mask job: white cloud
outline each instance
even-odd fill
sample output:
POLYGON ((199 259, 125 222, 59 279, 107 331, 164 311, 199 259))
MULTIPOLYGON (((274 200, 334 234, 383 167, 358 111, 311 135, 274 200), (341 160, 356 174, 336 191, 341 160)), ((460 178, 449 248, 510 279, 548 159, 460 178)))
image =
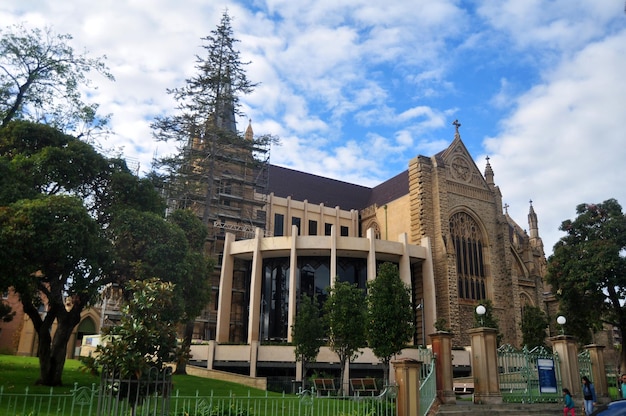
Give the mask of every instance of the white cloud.
POLYGON ((559 221, 572 216, 578 202, 599 202, 613 196, 626 205, 623 131, 626 63, 623 4, 612 0, 488 0, 474 4, 448 0, 387 0, 383 4, 366 0, 262 0, 218 3, 201 0, 104 0, 85 7, 83 1, 10 0, 0 3, 0 19, 5 25, 25 21, 32 26, 52 25, 58 33, 72 33, 76 50, 88 49, 93 55, 106 55, 117 82, 111 83, 95 75, 94 82, 100 89, 92 93, 103 114, 111 113, 114 133, 103 147, 123 149, 126 155, 139 160, 143 171, 148 169, 154 153, 171 153, 174 145, 152 142, 150 126, 153 116, 171 113, 176 106, 165 89, 183 86, 186 77, 194 73, 195 54, 202 55, 201 42, 217 25, 224 10, 228 9, 243 61, 252 61, 246 69, 250 81, 260 83, 251 95, 243 97, 238 127, 243 130, 251 117, 255 133, 279 136, 282 144, 272 149, 271 162, 317 174, 373 186, 403 170, 416 154, 432 155, 447 147, 455 132, 450 124, 457 116, 463 124, 462 137, 480 164, 489 153, 496 180, 513 217, 525 226, 529 198, 533 198, 548 253, 557 237, 559 221))
POLYGON ((517 100, 518 108, 503 125, 503 130, 498 136, 485 141, 486 149, 492 157, 491 163, 496 173, 496 183, 502 187, 505 201, 517 201, 509 210, 518 218, 522 218, 528 207, 518 202, 533 198, 542 226, 541 230, 548 253, 560 236, 557 229, 561 221, 573 216, 575 206, 584 202, 601 202, 609 198, 614 198, 626 205, 626 192, 622 181, 626 174, 626 151, 623 122, 626 118, 626 107, 622 104, 626 93, 626 80, 623 75, 626 71, 626 30, 600 41, 591 44, 544 75, 546 82, 533 88, 517 100))

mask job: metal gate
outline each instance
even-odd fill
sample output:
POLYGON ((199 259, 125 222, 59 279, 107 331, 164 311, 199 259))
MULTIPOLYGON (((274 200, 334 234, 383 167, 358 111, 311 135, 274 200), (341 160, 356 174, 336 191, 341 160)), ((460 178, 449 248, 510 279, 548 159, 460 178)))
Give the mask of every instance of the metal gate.
POLYGON ((526 403, 551 402, 558 402, 561 398, 562 381, 560 367, 560 361, 558 355, 549 351, 543 347, 539 347, 529 350, 525 347, 521 349, 516 349, 509 345, 503 345, 498 350, 498 364, 501 394, 504 402, 526 403), (553 361, 556 380, 556 393, 551 393, 540 392, 538 360, 544 359, 553 361))
POLYGON ((436 398, 436 379, 435 362, 436 358, 431 349, 425 349, 419 348, 419 356, 418 360, 422 362, 420 376, 420 386, 419 390, 420 398, 420 414, 423 416, 427 415, 436 398))
POLYGON ((589 350, 584 350, 578 354, 578 364, 579 368, 580 376, 587 376, 593 383, 592 365, 589 350))

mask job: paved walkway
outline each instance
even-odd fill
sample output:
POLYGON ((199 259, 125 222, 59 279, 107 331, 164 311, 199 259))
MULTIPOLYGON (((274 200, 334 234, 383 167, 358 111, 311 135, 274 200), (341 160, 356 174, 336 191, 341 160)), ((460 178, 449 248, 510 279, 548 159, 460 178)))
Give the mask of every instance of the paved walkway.
POLYGON ((476 405, 472 403, 463 402, 458 404, 440 405, 434 414, 438 416, 461 416, 465 415, 478 416, 496 416, 500 415, 531 416, 558 415, 562 413, 563 405, 558 403, 542 403, 530 404, 508 403, 493 405, 476 405))

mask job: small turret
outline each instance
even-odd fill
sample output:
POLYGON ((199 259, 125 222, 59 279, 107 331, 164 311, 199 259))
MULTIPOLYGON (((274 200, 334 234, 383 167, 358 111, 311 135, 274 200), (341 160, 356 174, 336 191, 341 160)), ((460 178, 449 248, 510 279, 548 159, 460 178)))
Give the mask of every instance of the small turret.
POLYGON ((249 124, 245 132, 244 136, 245 140, 252 142, 253 140, 254 135, 253 130, 251 124, 251 119, 249 119, 249 124))
POLYGON ((530 230, 530 237, 531 239, 540 237, 539 236, 538 229, 538 220, 532 204, 532 200, 529 201, 530 205, 528 219, 530 230))
POLYGON ((487 156, 486 159, 487 161, 484 174, 485 179, 488 185, 495 185, 494 180, 494 173, 491 166, 489 162, 489 156, 487 156))

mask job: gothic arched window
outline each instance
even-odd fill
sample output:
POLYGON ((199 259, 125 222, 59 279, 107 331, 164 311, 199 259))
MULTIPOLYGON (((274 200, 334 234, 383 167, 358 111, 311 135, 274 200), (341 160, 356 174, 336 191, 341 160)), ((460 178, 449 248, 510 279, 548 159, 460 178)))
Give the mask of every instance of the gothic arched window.
POLYGON ((465 213, 460 212, 453 215, 450 219, 450 233, 455 250, 456 258, 456 267, 458 279, 458 294, 460 299, 475 300, 481 300, 486 298, 485 271, 483 252, 484 242, 478 225, 472 217, 465 213))

